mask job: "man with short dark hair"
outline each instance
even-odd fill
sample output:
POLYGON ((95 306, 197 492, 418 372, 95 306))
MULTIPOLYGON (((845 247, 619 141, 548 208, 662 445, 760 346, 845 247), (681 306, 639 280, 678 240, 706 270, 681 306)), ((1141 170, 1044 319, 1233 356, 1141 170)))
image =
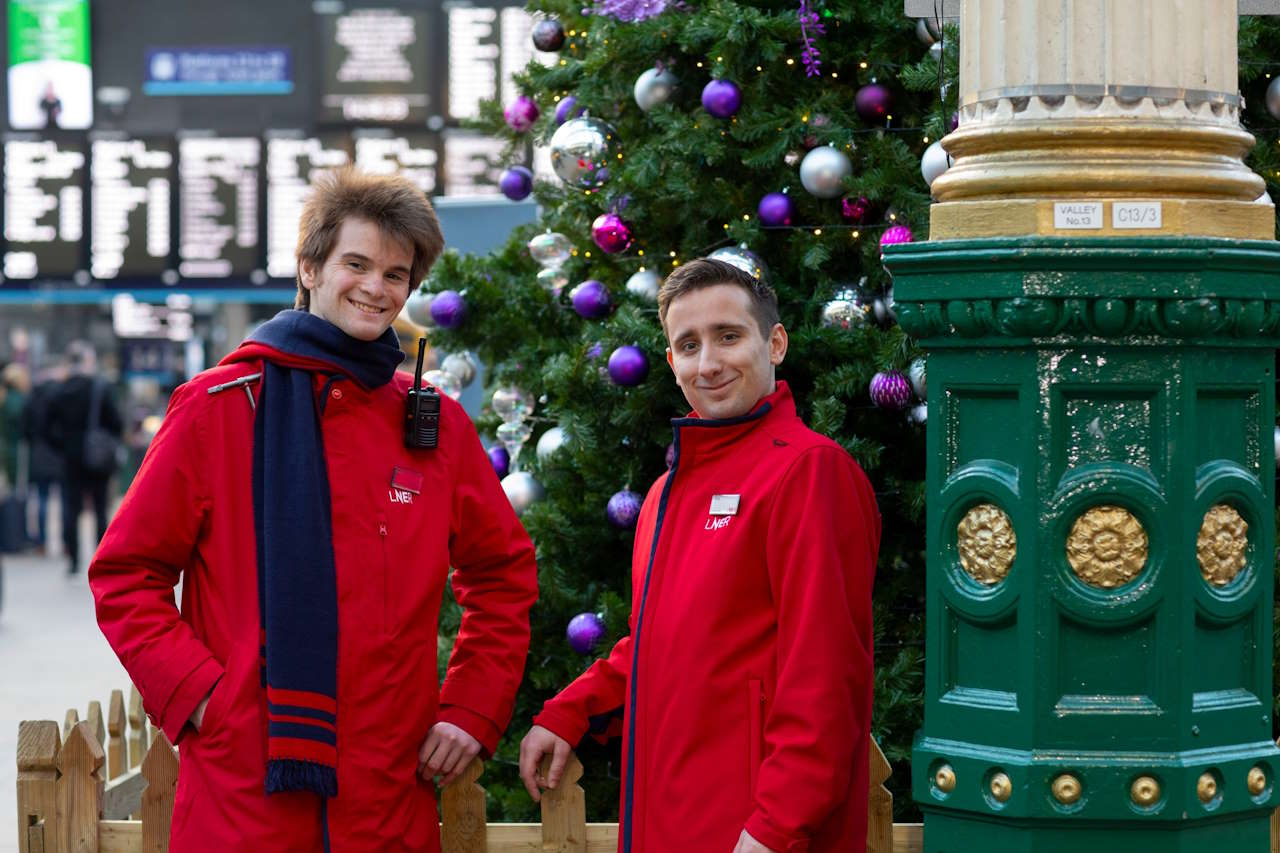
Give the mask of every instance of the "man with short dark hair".
POLYGON ((693 412, 673 421, 675 454, 670 470, 651 487, 640 515, 634 544, 631 634, 546 705, 522 742, 519 771, 532 796, 557 785, 571 745, 622 716, 624 741, 620 841, 622 853, 845 853, 865 849, 872 672, 871 590, 881 523, 871 488, 859 467, 842 448, 801 424, 787 384, 774 378, 789 345, 772 290, 747 273, 720 261, 700 259, 679 267, 659 290, 659 313, 668 342, 667 360, 693 412), (538 770, 544 755, 553 756, 546 778, 538 770))
POLYGON ((301 217, 297 309, 280 312, 214 368, 181 386, 89 571, 100 626, 136 683, 151 717, 182 750, 170 850, 339 851, 440 851, 434 776, 447 785, 481 752, 491 754, 509 718, 527 653, 530 608, 537 595, 533 546, 512 511, 466 413, 449 397, 440 397, 437 447, 406 441, 406 397, 413 379, 395 370, 403 358, 391 323, 444 247, 439 225, 426 197, 407 180, 345 171, 319 178, 301 217), (448 581, 465 613, 442 687, 436 666, 438 611, 448 581), (174 607, 173 586, 183 580, 182 614, 174 607))

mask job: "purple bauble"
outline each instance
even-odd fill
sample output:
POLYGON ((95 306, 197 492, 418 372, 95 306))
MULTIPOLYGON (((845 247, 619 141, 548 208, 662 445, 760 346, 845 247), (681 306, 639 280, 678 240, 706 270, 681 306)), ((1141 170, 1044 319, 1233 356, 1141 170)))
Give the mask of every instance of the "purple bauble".
POLYGON ((530 129, 539 116, 540 112, 536 102, 529 96, 521 95, 504 109, 504 118, 509 127, 520 134, 530 129))
POLYGON ((892 108, 892 93, 885 87, 877 83, 871 83, 859 89, 855 95, 855 109, 862 120, 868 124, 883 125, 892 108))
POLYGON ((575 652, 585 655, 590 653, 605 635, 606 629, 603 621, 596 613, 580 613, 571 619, 567 627, 566 636, 571 647, 575 652))
POLYGON ((947 133, 952 132, 958 128, 960 121, 960 117, 958 111, 951 114, 947 124, 947 133))
POLYGON ((795 215, 794 203, 788 195, 778 192, 771 192, 762 197, 758 205, 758 215, 762 224, 766 226, 790 226, 795 215))
POLYGON ((905 409, 912 400, 912 389, 909 379, 901 372, 893 370, 876 373, 870 383, 870 396, 873 402, 880 407, 899 411, 905 409))
POLYGON ((578 108, 575 96, 570 95, 565 97, 559 102, 554 115, 554 120, 557 125, 561 125, 570 119, 581 116, 585 112, 585 108, 578 108))
POLYGON ((533 174, 529 169, 523 166, 513 166, 503 172, 499 182, 500 191, 510 200, 519 201, 528 197, 531 192, 533 184, 533 174))
POLYGON ((509 472, 510 462, 509 452, 502 446, 498 445, 494 445, 487 450, 487 454, 494 470, 499 479, 506 477, 509 472))
POLYGON ((614 350, 611 354, 608 361, 608 370, 610 378, 615 384, 622 386, 634 386, 643 382, 647 377, 649 370, 649 361, 644 351, 634 345, 623 345, 614 350))
POLYGON ((707 83, 702 92, 701 101, 704 108, 708 113, 717 118, 727 119, 733 116, 741 105, 741 91, 735 83, 727 80, 712 80, 707 83))
POLYGON ((557 20, 553 18, 540 21, 533 27, 531 35, 535 48, 544 52, 553 52, 558 51, 563 47, 566 37, 563 25, 557 20))
POLYGON ((642 506, 643 497, 638 493, 625 489, 614 494, 609 500, 607 506, 607 516, 610 523, 619 528, 626 529, 634 527, 642 506))
POLYGON ((592 237, 594 241, 604 252, 612 254, 621 252, 628 248, 632 241, 632 233, 630 225, 615 213, 604 213, 595 219, 592 226, 592 237))
POLYGON ((843 218, 855 224, 864 224, 869 214, 871 206, 870 202, 864 195, 857 198, 846 197, 841 200, 841 211, 843 218))
POLYGON ((601 357, 602 353, 602 344, 599 342, 595 342, 586 352, 586 357, 590 360, 595 360, 601 357))
POLYGON ((912 242, 914 235, 910 228, 905 225, 894 225, 885 230, 882 234, 879 242, 881 247, 894 244, 904 243, 908 243, 912 242))
POLYGON ((598 319, 607 316, 611 308, 608 290, 601 281, 590 279, 579 284, 571 291, 570 295, 575 312, 587 319, 598 319))
POLYGON ((667 468, 671 468, 675 461, 675 444, 671 443, 667 447, 665 454, 665 462, 667 468))
POLYGON ((431 302, 430 314, 435 323, 442 328, 449 329, 457 328, 464 321, 467 311, 465 299, 455 290, 446 290, 438 293, 431 302))

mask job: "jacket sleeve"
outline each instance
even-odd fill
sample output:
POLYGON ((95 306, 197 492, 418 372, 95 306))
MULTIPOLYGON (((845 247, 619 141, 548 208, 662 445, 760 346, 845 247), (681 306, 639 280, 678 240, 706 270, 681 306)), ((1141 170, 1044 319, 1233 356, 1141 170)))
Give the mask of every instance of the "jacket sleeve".
POLYGON ((776 851, 805 851, 813 832, 847 796, 856 772, 866 773, 873 676, 871 591, 881 523, 871 488, 855 463, 839 448, 824 446, 806 450, 793 464, 773 502, 766 555, 771 588, 777 611, 777 682, 764 720, 765 756, 757 776, 755 807, 744 828, 758 841, 776 851), (859 770, 854 764, 860 754, 865 765, 859 770))
POLYGON ((516 692, 522 678, 530 639, 529 611, 537 597, 537 576, 534 548, 514 512, 468 419, 464 414, 455 422, 465 435, 460 443, 458 471, 453 494, 449 550, 453 571, 452 586, 457 603, 465 610, 441 691, 441 708, 438 719, 461 727, 477 739, 487 754, 492 754, 511 717, 516 692))
POLYGON ((174 392, 165 417, 130 488, 97 551, 87 573, 101 630, 140 692, 148 712, 173 743, 177 743, 192 712, 223 673, 222 666, 179 613, 173 590, 190 559, 210 502, 201 477, 199 457, 210 445, 204 435, 197 392, 187 385, 174 392))

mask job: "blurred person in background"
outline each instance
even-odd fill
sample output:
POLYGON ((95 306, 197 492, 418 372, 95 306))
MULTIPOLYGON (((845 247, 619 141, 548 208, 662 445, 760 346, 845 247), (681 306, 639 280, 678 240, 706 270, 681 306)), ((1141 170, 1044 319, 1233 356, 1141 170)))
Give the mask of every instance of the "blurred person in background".
POLYGON ((25 520, 27 489, 27 452, 22 430, 22 418, 30 389, 29 375, 25 365, 16 362, 5 365, 0 371, 0 461, 0 469, 8 489, 0 494, 0 550, 15 552, 26 550, 28 543, 25 520))
POLYGON ((45 424, 50 443, 60 452, 65 469, 62 485, 62 533, 68 564, 68 573, 74 575, 79 571, 79 517, 86 497, 91 501, 96 523, 95 549, 106 531, 108 515, 107 500, 108 484, 117 467, 116 450, 108 444, 113 440, 118 444, 123 430, 123 420, 113 400, 106 380, 97 375, 97 356, 92 346, 84 341, 72 341, 67 350, 71 375, 59 387, 49 403, 45 424))
POLYGON ((48 509, 50 497, 55 486, 61 491, 65 473, 65 466, 60 453, 48 440, 47 421, 50 404, 67 378, 67 367, 65 361, 58 359, 36 372, 32 389, 23 412, 22 431, 28 448, 28 485, 36 500, 35 542, 37 553, 43 555, 49 550, 48 529, 48 509))

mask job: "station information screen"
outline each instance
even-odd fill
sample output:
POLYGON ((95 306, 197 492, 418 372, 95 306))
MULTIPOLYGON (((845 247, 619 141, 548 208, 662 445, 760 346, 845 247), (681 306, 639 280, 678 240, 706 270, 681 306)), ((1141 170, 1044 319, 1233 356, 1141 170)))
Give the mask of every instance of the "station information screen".
POLYGON ((85 150, 83 142, 37 138, 33 136, 17 135, 5 138, 3 158, 4 194, 4 234, 6 242, 2 266, 5 279, 34 279, 40 277, 71 277, 81 268, 81 246, 84 222, 84 180, 85 150))
POLYGON ((518 96, 512 79, 533 57, 547 64, 556 61, 558 54, 536 52, 532 46, 531 32, 535 20, 521 7, 504 8, 456 6, 448 9, 447 17, 448 39, 448 111, 451 118, 460 120, 478 118, 481 100, 500 98, 505 105, 518 96))
POLYGON ((358 168, 373 174, 403 174, 428 195, 437 194, 438 178, 438 154, 431 134, 425 132, 409 133, 380 132, 371 130, 356 133, 354 140, 355 163, 358 168))
POLYGON ((185 136, 179 139, 180 206, 179 219, 179 274, 190 278, 248 275, 258 267, 258 186, 261 142, 256 137, 221 137, 185 136))
POLYGON ((502 165, 502 156, 506 146, 503 140, 464 131, 447 131, 444 138, 444 183, 447 196, 480 196, 500 194, 498 182, 504 169, 502 165))
POLYGON ((159 277, 169 268, 171 251, 171 212, 174 151, 170 139, 110 138, 92 138, 90 145, 91 214, 90 219, 90 271, 96 279, 159 277))
POLYGON ((396 8, 359 8, 340 13, 319 15, 320 49, 322 68, 320 122, 425 123, 429 102, 427 12, 396 8))
POLYGON ((295 253, 300 217, 312 180, 325 171, 347 165, 352 159, 350 138, 337 134, 305 136, 300 133, 268 133, 266 140, 266 208, 267 272, 270 277, 293 278, 296 273, 295 253))

